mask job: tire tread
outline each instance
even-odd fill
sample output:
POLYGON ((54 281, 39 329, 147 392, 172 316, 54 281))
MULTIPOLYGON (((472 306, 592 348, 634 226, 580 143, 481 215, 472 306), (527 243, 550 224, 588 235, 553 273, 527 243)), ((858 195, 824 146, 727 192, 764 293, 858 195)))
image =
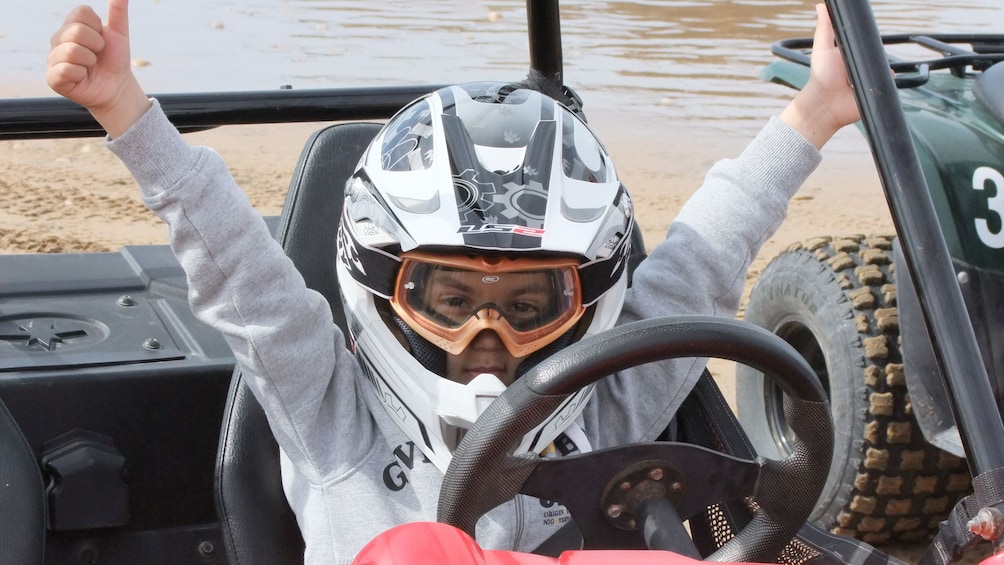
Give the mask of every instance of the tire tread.
POLYGON ((818 520, 822 526, 838 534, 860 539, 875 545, 918 542, 929 537, 957 501, 971 491, 971 478, 965 461, 928 443, 915 419, 907 388, 902 357, 891 235, 854 235, 837 237, 819 236, 794 244, 768 264, 761 276, 776 281, 791 269, 804 273, 814 272, 812 263, 818 265, 820 276, 812 280, 837 282, 830 292, 831 297, 850 307, 850 321, 857 334, 856 341, 842 345, 860 350, 847 375, 860 369, 859 379, 849 383, 857 409, 851 415, 857 422, 834 422, 854 429, 849 442, 849 452, 834 455, 846 459, 848 473, 841 479, 844 483, 818 520), (776 261, 779 270, 771 270, 776 261))
POLYGON ((861 374, 868 407, 864 417, 863 458, 858 468, 858 476, 851 486, 850 501, 829 527, 836 533, 861 539, 873 544, 920 541, 933 534, 951 506, 972 488, 966 461, 928 444, 916 423, 906 386, 900 348, 898 312, 896 302, 891 236, 856 236, 836 238, 814 238, 803 243, 803 249, 811 250, 836 273, 856 312, 855 323, 864 349, 866 365, 861 374))

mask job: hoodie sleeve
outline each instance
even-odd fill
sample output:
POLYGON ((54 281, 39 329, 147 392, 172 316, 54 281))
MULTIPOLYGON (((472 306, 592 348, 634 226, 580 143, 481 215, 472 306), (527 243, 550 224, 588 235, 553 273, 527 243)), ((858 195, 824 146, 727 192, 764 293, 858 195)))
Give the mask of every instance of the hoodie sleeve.
POLYGON ((344 338, 333 322, 329 306, 321 294, 307 288, 301 275, 269 232, 264 221, 235 182, 220 156, 209 148, 189 146, 154 101, 153 107, 124 134, 107 145, 123 161, 140 186, 144 203, 168 225, 171 247, 187 275, 190 303, 196 317, 220 331, 232 349, 252 391, 265 410, 274 434, 284 452, 310 477, 319 481, 335 463, 328 459, 372 443, 363 437, 331 450, 331 430, 354 425, 366 412, 354 388, 355 360, 343 346, 344 338))
MULTIPOLYGON (((775 116, 737 158, 721 160, 710 169, 701 187, 691 196, 671 224, 667 236, 636 269, 618 324, 664 316, 699 314, 732 317, 737 313, 751 261, 784 220, 790 200, 821 160, 820 152, 798 133, 775 116)), ((678 359, 636 367, 602 381, 597 388, 597 401, 588 409, 587 432, 599 439, 597 447, 654 439, 665 428, 707 364, 705 359, 678 359), (595 424, 602 410, 604 426, 595 424)))

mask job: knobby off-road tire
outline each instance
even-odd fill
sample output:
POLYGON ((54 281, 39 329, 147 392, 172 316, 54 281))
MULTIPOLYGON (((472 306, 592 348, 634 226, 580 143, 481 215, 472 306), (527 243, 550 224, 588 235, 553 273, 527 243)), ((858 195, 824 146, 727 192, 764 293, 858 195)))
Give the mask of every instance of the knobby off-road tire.
MULTIPOLYGON (((971 479, 966 461, 928 444, 914 418, 903 372, 890 236, 856 236, 838 238, 820 237, 794 245, 771 261, 759 278, 745 312, 745 320, 769 329, 791 343, 814 367, 830 397, 835 433, 833 461, 827 483, 811 519, 828 530, 877 545, 920 541, 936 530, 958 499, 971 491, 971 479)), ((743 366, 737 367, 737 401, 740 420, 761 456, 774 457, 787 449, 787 430, 782 417, 780 392, 755 371, 743 366)))

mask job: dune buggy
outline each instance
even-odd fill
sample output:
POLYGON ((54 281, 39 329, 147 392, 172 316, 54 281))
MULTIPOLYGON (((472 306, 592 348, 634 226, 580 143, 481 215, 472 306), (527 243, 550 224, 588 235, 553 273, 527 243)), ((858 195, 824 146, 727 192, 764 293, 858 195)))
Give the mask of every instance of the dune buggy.
MULTIPOLYGON (((829 405, 818 366, 797 347, 767 330, 736 320, 691 317, 648 320, 569 347, 509 388, 465 437, 444 482, 439 519, 456 528, 422 530, 402 547, 380 537, 361 559, 393 562, 395 547, 405 562, 444 558, 424 549, 460 547, 444 556, 461 560, 481 552, 463 537, 484 511, 518 491, 566 504, 575 520, 536 554, 481 553, 482 561, 544 563, 559 555, 567 563, 686 561, 690 559, 870 565, 897 561, 861 541, 831 534, 807 520, 827 482, 833 438, 829 405), (570 392, 624 366, 672 356, 720 357, 745 363, 774 380, 785 395, 789 451, 772 460, 758 457, 710 374, 705 373, 662 441, 547 461, 508 454, 510 439, 570 392), (671 550, 636 555, 641 548, 671 550)), ((278 450, 259 406, 247 390, 221 337, 194 319, 187 305, 185 276, 166 246, 128 246, 117 252, 9 255, 0 260, 0 563, 295 563, 302 560, 303 542, 279 484, 278 450)), ((930 301, 920 300, 974 479, 974 494, 958 503, 949 527, 982 526, 940 539, 924 560, 943 564, 977 539, 1001 540, 999 513, 1004 431, 986 379, 958 380, 984 374, 953 271, 946 283, 947 254, 925 199, 912 194, 901 208, 899 176, 913 175, 914 187, 923 186, 902 122, 886 59, 866 2, 832 1, 830 7, 859 95, 864 124, 886 175, 904 257, 920 297, 935 296, 947 311, 928 313, 930 301)), ((331 249, 315 241, 329 241, 343 196, 338 178, 346 178, 382 119, 436 85, 327 90, 157 95, 178 129, 192 131, 229 124, 332 121, 307 140, 280 215, 265 219, 310 286, 327 296, 337 323, 343 323, 331 249)), ((83 109, 56 99, 24 99, 0 106, 0 140, 102 135, 83 109)), ((531 63, 527 84, 572 95, 563 84, 557 0, 527 0, 531 63)))

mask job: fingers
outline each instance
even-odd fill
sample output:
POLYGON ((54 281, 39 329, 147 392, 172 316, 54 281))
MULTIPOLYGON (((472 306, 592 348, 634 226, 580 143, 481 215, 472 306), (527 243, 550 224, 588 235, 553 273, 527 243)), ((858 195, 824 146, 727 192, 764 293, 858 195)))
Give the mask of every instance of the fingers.
POLYGON ((51 50, 47 59, 50 66, 63 62, 74 64, 92 65, 97 54, 104 48, 105 42, 102 32, 102 22, 95 12, 88 6, 80 6, 72 11, 65 20, 63 25, 50 39, 51 50))
POLYGON ((100 18, 90 6, 79 6, 69 13, 63 24, 50 39, 50 47, 54 48, 58 45, 67 41, 73 41, 85 36, 85 35, 101 37, 102 27, 102 23, 100 18), (93 34, 88 33, 90 30, 93 34))
POLYGON ((825 4, 816 4, 817 18, 813 41, 813 50, 820 49, 820 50, 834 48, 835 46, 835 36, 829 16, 828 11, 825 4))
POLYGON ((107 25, 109 29, 125 37, 129 36, 128 13, 128 0, 108 0, 108 18, 107 25))
POLYGON ((52 87, 52 78, 60 83, 66 81, 78 82, 87 76, 88 71, 97 61, 97 56, 93 50, 83 48, 79 45, 71 43, 63 43, 52 49, 48 56, 48 66, 47 77, 52 87))
POLYGON ((86 77, 90 68, 97 62, 98 54, 104 49, 105 41, 102 35, 102 21, 90 7, 81 6, 74 9, 65 20, 63 25, 52 37, 50 41, 51 49, 47 58, 48 68, 47 81, 52 89, 61 94, 86 77))

